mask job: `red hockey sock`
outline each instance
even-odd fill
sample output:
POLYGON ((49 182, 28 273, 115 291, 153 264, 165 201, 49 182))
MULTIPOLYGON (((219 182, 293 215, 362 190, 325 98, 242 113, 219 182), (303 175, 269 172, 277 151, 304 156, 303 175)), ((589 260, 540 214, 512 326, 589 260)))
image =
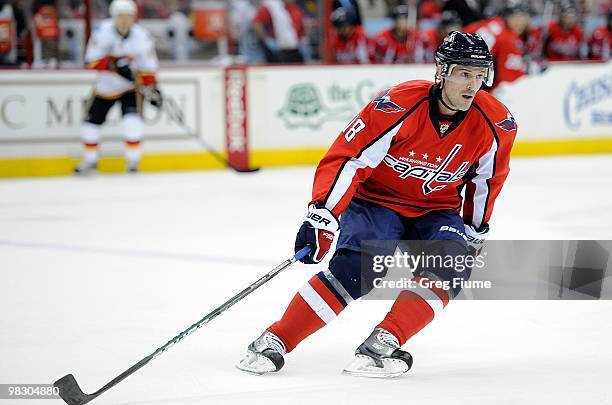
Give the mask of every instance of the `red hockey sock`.
POLYGON ((292 351, 300 342, 310 335, 323 327, 330 322, 345 308, 345 304, 338 298, 332 288, 324 281, 325 277, 322 273, 318 273, 305 284, 294 297, 280 320, 272 324, 268 329, 282 340, 288 352, 292 351))
POLYGON ((419 287, 411 290, 404 291, 398 296, 391 309, 383 320, 377 327, 382 328, 390 332, 398 338, 400 345, 403 345, 406 341, 417 333, 433 320, 436 315, 448 304, 448 295, 443 289, 419 287))

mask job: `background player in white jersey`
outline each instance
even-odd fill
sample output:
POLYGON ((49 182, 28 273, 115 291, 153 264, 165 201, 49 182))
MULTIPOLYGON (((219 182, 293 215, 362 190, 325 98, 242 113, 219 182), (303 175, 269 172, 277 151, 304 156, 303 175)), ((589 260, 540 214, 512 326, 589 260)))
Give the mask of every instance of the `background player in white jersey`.
POLYGON ((120 101, 123 119, 123 134, 126 145, 125 153, 128 171, 137 172, 141 154, 140 145, 142 138, 142 95, 146 95, 147 99, 155 106, 160 107, 162 102, 161 94, 156 85, 156 73, 158 69, 158 62, 153 41, 147 31, 135 22, 137 7, 133 0, 113 0, 109 9, 111 19, 103 21, 93 33, 87 47, 85 59, 89 68, 99 72, 92 96, 88 104, 87 113, 82 129, 82 138, 84 145, 84 159, 75 169, 75 173, 82 174, 97 169, 101 126, 105 121, 109 110, 116 102, 120 101))

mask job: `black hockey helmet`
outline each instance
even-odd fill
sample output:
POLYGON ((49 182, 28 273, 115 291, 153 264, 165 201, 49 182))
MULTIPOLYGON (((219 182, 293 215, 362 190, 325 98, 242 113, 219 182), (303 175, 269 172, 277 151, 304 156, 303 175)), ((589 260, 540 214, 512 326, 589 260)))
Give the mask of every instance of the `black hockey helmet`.
POLYGON ((565 1, 560 4, 559 10, 559 14, 562 15, 566 15, 568 14, 575 15, 579 14, 576 6, 573 2, 569 1, 565 1))
POLYGON ((344 8, 340 7, 335 10, 331 13, 331 20, 332 24, 335 28, 339 28, 347 26, 351 26, 354 25, 351 17, 344 8))
POLYGON ((456 11, 452 10, 445 10, 441 15, 440 21, 439 23, 440 27, 459 26, 460 28, 463 24, 461 19, 459 15, 456 11))
POLYGON ((436 72, 436 82, 441 83, 451 72, 453 66, 458 65, 487 68, 485 84, 490 87, 493 83, 493 58, 486 43, 479 34, 471 33, 466 33, 458 31, 453 31, 446 36, 437 50, 435 56, 436 62, 441 68, 440 73, 436 72))
POLYGON ((505 18, 511 15, 520 13, 530 15, 534 13, 529 2, 521 0, 511 0, 513 1, 508 1, 502 9, 502 14, 505 18))
POLYGON ((391 18, 396 19, 400 17, 406 18, 410 15, 410 10, 409 6, 405 5, 398 5, 394 7, 393 7, 391 11, 391 18))

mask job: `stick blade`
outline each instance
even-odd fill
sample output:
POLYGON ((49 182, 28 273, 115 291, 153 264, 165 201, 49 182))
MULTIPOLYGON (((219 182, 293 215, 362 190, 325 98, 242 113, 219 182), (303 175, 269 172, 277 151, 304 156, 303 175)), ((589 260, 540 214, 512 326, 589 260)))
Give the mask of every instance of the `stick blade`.
POLYGON ((69 374, 56 381, 53 385, 59 389, 59 395, 67 404, 72 405, 82 405, 87 403, 96 397, 93 395, 88 395, 83 392, 79 386, 75 378, 72 374, 69 374))
POLYGON ((261 169, 259 167, 253 168, 240 168, 232 167, 236 172, 241 173, 252 173, 257 172, 261 169))

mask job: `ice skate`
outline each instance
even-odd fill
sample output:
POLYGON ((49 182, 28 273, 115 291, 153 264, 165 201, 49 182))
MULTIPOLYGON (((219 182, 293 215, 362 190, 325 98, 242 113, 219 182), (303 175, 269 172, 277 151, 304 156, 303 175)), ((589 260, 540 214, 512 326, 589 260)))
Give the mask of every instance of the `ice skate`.
POLYGON ((249 345, 246 356, 235 366, 240 370, 253 374, 258 375, 279 371, 284 366, 284 359, 283 357, 286 352, 283 342, 274 334, 266 330, 261 336, 249 345))
POLYGON ((97 170, 97 165, 98 167, 97 161, 91 161, 83 160, 79 165, 74 168, 74 174, 82 176, 83 175, 89 175, 94 174, 97 170))
POLYGON ((139 172, 139 166, 138 162, 131 162, 127 164, 127 173, 131 173, 134 174, 139 172))
POLYGON ((413 362, 413 358, 408 352, 401 350, 397 338, 389 332, 380 328, 376 328, 372 333, 357 349, 355 353, 355 358, 342 372, 348 375, 364 377, 379 378, 390 378, 399 376, 408 371, 411 367, 413 362))

